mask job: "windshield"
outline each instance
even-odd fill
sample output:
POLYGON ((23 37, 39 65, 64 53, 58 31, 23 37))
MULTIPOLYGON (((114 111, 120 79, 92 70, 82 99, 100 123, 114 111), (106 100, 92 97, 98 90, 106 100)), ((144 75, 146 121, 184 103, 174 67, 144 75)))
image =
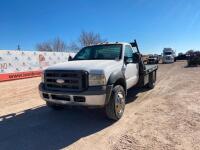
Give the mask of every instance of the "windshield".
POLYGON ((120 44, 112 44, 108 45, 98 45, 86 47, 80 50, 76 55, 73 60, 110 60, 121 59, 122 45, 120 44))
POLYGON ((155 57, 151 55, 150 57, 149 55, 149 58, 153 58, 155 57))
POLYGON ((165 52, 164 55, 172 55, 172 52, 165 52))

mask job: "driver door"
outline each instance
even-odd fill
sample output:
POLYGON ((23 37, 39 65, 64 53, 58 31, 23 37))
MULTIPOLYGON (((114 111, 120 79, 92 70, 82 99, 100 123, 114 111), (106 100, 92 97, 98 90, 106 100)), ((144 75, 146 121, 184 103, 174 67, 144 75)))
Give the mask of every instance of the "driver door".
POLYGON ((138 63, 133 63, 133 50, 131 46, 130 45, 126 45, 125 48, 124 56, 124 60, 125 60, 123 68, 125 72, 125 76, 127 85, 127 89, 128 89, 132 87, 136 84, 137 84, 139 77, 139 70, 138 63))

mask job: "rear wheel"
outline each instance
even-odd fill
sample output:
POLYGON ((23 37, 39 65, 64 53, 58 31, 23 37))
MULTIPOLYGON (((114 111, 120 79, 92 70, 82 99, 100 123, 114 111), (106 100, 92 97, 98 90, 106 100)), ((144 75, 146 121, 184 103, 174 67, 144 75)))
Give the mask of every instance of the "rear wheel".
POLYGON ((55 110, 60 110, 64 108, 63 106, 49 102, 46 102, 46 105, 52 109, 55 110))
POLYGON ((120 85, 117 85, 113 88, 112 93, 110 99, 108 103, 105 108, 106 109, 106 113, 107 117, 113 120, 119 120, 122 116, 124 112, 125 106, 125 92, 124 88, 120 85))
POLYGON ((152 89, 155 87, 156 77, 156 71, 155 71, 149 74, 149 83, 147 84, 147 88, 152 89))

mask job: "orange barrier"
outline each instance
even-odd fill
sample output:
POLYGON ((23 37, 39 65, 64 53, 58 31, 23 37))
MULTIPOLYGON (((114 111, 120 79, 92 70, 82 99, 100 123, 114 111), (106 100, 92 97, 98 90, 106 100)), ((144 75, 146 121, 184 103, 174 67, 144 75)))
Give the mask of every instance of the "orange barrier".
POLYGON ((8 81, 12 80, 21 79, 28 78, 37 77, 41 76, 41 71, 28 71, 26 72, 20 72, 12 73, 0 74, 0 82, 4 81, 8 81))

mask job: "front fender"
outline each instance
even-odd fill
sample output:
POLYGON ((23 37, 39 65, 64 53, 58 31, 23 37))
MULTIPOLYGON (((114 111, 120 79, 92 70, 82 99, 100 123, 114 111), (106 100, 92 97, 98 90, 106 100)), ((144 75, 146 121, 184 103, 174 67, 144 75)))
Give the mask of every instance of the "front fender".
POLYGON ((125 84, 126 84, 125 76, 124 75, 122 71, 120 71, 122 70, 118 71, 111 73, 111 74, 108 80, 107 85, 113 85, 114 84, 120 79, 124 80, 125 84))
POLYGON ((125 77, 122 71, 118 71, 111 73, 111 74, 108 80, 107 84, 106 101, 106 105, 109 101, 110 97, 112 93, 112 89, 115 84, 119 84, 123 86, 126 93, 127 95, 126 81, 125 77))

